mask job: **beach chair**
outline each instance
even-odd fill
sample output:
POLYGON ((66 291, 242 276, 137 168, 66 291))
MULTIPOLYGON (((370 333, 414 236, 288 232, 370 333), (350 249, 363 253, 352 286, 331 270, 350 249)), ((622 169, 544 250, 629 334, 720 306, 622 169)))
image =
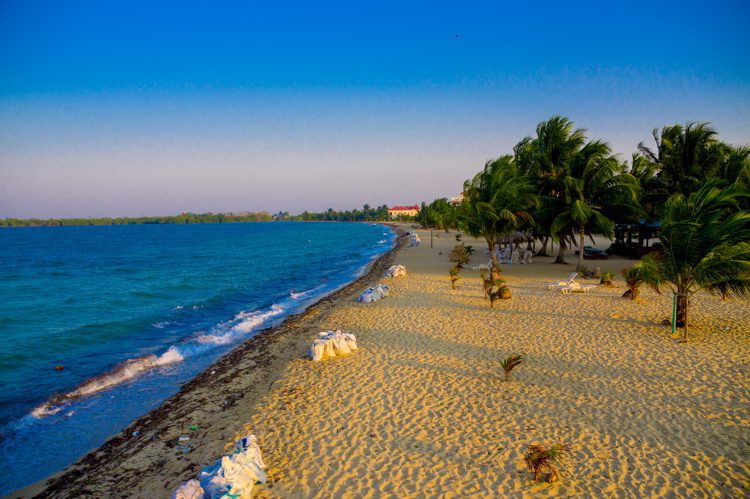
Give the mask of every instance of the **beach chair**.
POLYGON ((558 288, 561 293, 565 294, 569 294, 573 292, 582 293, 589 293, 593 289, 597 287, 596 285, 583 285, 574 281, 570 284, 565 286, 561 286, 558 288))
POLYGON ((579 283, 575 283, 575 279, 579 274, 576 272, 572 272, 569 277, 566 281, 560 281, 553 283, 547 283, 547 290, 561 290, 565 287, 570 287, 573 283, 577 284, 579 283))
POLYGON ((472 267, 472 270, 477 271, 485 270, 489 270, 491 268, 492 264, 492 260, 491 259, 485 264, 480 264, 476 266, 472 267))

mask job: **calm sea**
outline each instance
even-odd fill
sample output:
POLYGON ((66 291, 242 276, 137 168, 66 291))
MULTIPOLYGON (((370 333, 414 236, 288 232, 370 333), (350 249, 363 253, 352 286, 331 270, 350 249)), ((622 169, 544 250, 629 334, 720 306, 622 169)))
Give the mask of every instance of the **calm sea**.
POLYGON ((276 222, 272 223, 25 228, 0 230, 0 496, 64 468, 173 394, 185 382, 239 343, 358 277, 369 262, 392 247, 395 237, 388 227, 373 224, 276 222))

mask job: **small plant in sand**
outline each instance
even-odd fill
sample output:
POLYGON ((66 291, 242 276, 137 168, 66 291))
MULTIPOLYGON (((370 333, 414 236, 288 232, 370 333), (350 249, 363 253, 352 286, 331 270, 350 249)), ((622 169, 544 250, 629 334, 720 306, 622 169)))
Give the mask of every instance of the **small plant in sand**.
POLYGON ((517 367, 525 362, 525 357, 521 354, 514 354, 507 357, 501 361, 501 365, 504 371, 505 381, 510 381, 510 376, 512 371, 517 367))
POLYGON ((652 285, 658 284, 659 279, 658 270, 653 259, 649 258, 644 258, 643 260, 628 268, 623 269, 621 273, 626 283, 628 290, 621 296, 634 300, 640 295, 640 286, 645 283, 652 285))
POLYGON ((449 274, 451 282, 452 289, 456 289, 456 285, 458 280, 462 278, 459 275, 461 268, 458 264, 449 270, 449 274))
POLYGON ((524 460, 529 469, 534 475, 534 480, 538 482, 541 480, 543 473, 547 473, 546 481, 550 483, 559 480, 560 474, 558 467, 561 466, 561 461, 566 457, 566 453, 569 449, 565 444, 556 444, 548 449, 540 445, 530 445, 525 453, 524 460))
POLYGON ((605 272, 603 272, 600 279, 600 284, 603 285, 607 286, 614 287, 614 273, 609 271, 605 272))
POLYGON ((450 254, 449 259, 451 262, 455 262, 461 265, 467 264, 470 260, 471 255, 473 252, 473 248, 470 246, 465 246, 462 244, 457 244, 453 249, 450 254))
POLYGON ((489 277, 484 271, 480 275, 483 282, 483 286, 485 295, 485 299, 489 299, 491 307, 494 307, 494 302, 500 299, 509 299, 513 296, 511 290, 505 285, 503 280, 499 278, 500 269, 496 268, 491 271, 489 277), (493 279, 493 275, 499 276, 493 279))

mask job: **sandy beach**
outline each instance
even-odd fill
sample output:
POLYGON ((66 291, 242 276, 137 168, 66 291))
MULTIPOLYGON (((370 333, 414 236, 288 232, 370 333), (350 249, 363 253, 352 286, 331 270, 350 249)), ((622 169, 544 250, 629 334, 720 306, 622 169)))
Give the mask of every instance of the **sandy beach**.
MULTIPOLYGON (((436 232, 432 249, 428 232, 421 231, 422 246, 402 248, 382 259, 370 275, 279 328, 249 341, 186 386, 176 396, 50 482, 25 489, 22 494, 44 497, 166 497, 175 487, 228 450, 239 437, 255 432, 269 467, 269 482, 254 489, 256 497, 488 497, 492 496, 661 497, 741 497, 750 494, 750 308, 745 300, 724 300, 699 292, 692 301, 690 342, 678 343, 662 320, 670 316, 671 298, 645 289, 636 302, 621 298, 624 289, 618 270, 633 262, 615 258, 586 264, 615 272, 619 287, 598 287, 590 293, 565 295, 547 290, 543 283, 564 278, 574 269, 575 257, 569 256, 570 265, 551 265, 552 258, 536 258, 533 264, 505 266, 503 275, 514 294, 491 309, 483 299, 479 274, 465 268, 457 290, 450 288, 448 252, 456 244, 454 233, 436 232), (522 460, 528 444, 566 444, 571 447, 559 483, 534 483, 522 460), (356 334, 360 348, 351 355, 314 363, 305 357, 306 346, 318 331, 337 329, 356 334), (358 292, 376 281, 391 285, 390 297, 367 305, 353 302, 358 292), (512 353, 523 353, 528 359, 505 383, 499 360, 512 353), (382 279, 382 269, 391 262, 407 265, 407 277, 382 279), (190 434, 192 451, 184 454, 174 447, 191 423, 200 429, 190 434)), ((482 242, 463 238, 478 250, 473 262, 486 262, 482 242)))

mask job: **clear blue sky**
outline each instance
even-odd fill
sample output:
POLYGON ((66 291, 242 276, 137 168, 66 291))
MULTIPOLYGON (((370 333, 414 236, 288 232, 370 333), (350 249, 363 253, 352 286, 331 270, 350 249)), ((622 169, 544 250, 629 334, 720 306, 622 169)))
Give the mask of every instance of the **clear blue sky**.
POLYGON ((0 6, 0 216, 42 217, 171 214, 183 211, 312 210, 351 208, 364 204, 403 204, 458 194, 463 181, 478 171, 487 159, 511 152, 512 146, 551 114, 564 114, 589 131, 589 137, 607 139, 625 159, 654 127, 694 120, 712 121, 724 139, 735 144, 750 143, 750 2, 610 2, 540 1, 533 4, 473 1, 439 2, 267 2, 1 1, 0 6))

